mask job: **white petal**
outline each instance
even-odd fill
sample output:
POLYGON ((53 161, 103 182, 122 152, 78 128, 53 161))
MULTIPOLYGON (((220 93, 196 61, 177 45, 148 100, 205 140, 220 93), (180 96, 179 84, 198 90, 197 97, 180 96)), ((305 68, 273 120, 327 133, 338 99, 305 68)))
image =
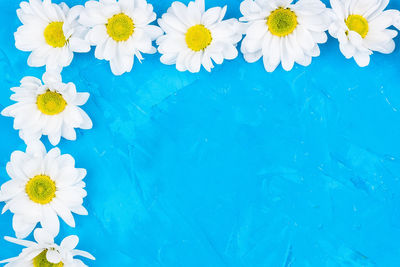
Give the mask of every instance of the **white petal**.
POLYGON ((247 62, 252 63, 253 63, 257 61, 261 58, 262 54, 262 50, 258 51, 254 53, 248 53, 244 54, 244 58, 247 62))
POLYGON ((49 249, 46 254, 46 257, 49 262, 56 264, 60 262, 62 258, 62 257, 59 252, 55 250, 49 249))
POLYGON ((99 45, 105 42, 109 37, 107 33, 106 26, 103 24, 99 25, 97 25, 91 29, 87 35, 87 38, 92 44, 99 45))
POLYGON ((332 8, 336 15, 339 19, 344 20, 345 16, 343 3, 342 5, 341 0, 330 0, 330 5, 331 3, 332 8))
POLYGON ((301 26, 298 26, 296 30, 297 38, 299 45, 305 50, 311 50, 314 46, 315 44, 312 36, 309 31, 305 29, 301 26))
POLYGON ((46 230, 42 228, 39 228, 34 231, 34 237, 37 243, 38 242, 40 244, 54 244, 54 236, 53 236, 46 231, 46 230))
POLYGON ((71 208, 71 212, 75 213, 79 215, 88 215, 88 211, 84 207, 80 205, 81 206, 76 206, 71 208))
POLYGON ((93 126, 93 124, 90 118, 86 113, 86 112, 79 108, 78 109, 82 118, 82 122, 79 127, 79 128, 84 129, 91 129, 93 126))
POLYGON ((46 205, 44 205, 42 211, 43 209, 43 215, 41 221, 40 221, 43 228, 51 234, 51 235, 56 236, 58 235, 60 225, 59 224, 59 220, 56 213, 55 212, 50 206, 46 205))
POLYGON ((73 127, 70 126, 66 124, 63 124, 61 133, 64 138, 68 140, 76 140, 76 133, 73 127))
POLYGON ((69 40, 69 45, 71 50, 75 52, 80 52, 82 53, 90 51, 90 47, 89 43, 79 38, 73 37, 72 36, 69 40))
POLYGON ((26 247, 31 247, 36 245, 36 243, 31 241, 26 240, 18 239, 11 237, 5 236, 4 239, 9 242, 20 245, 26 247))
POLYGON ((37 223, 35 222, 30 222, 26 221, 23 215, 18 214, 14 214, 13 219, 12 225, 16 235, 16 237, 21 239, 26 237, 32 232, 35 227, 37 223))
POLYGON ((75 249, 75 248, 79 242, 79 240, 78 236, 74 235, 71 235, 63 239, 60 245, 63 248, 67 250, 71 250, 75 249))
POLYGON ((284 70, 289 71, 293 68, 294 62, 294 58, 292 54, 292 49, 289 41, 287 35, 285 38, 281 38, 281 58, 282 66, 284 70))
POLYGON ((70 211, 62 202, 55 198, 50 204, 52 207, 63 220, 71 227, 75 227, 75 221, 73 216, 70 211))
POLYGON ((72 253, 75 256, 80 256, 93 260, 95 260, 95 258, 89 253, 85 251, 79 250, 73 250, 72 253))
POLYGON ((203 15, 201 19, 201 23, 206 26, 210 26, 217 22, 219 20, 221 12, 221 7, 214 7, 209 9, 208 9, 203 15))
POLYGON ((370 61, 370 58, 368 53, 364 52, 357 52, 354 56, 354 58, 356 62, 360 67, 364 67, 368 65, 370 61))

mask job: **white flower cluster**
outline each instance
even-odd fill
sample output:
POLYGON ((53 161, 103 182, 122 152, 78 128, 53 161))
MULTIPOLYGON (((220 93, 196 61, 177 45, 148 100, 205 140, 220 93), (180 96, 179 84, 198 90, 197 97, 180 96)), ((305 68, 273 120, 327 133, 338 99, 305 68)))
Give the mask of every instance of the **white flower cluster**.
POLYGON ((57 5, 48 0, 30 0, 21 4, 21 8, 16 12, 23 25, 15 32, 16 47, 21 50, 31 52, 27 63, 31 66, 45 66, 49 69, 61 69, 71 63, 74 52, 88 52, 91 46, 95 46, 95 58, 109 60, 113 74, 118 75, 131 71, 135 56, 139 61, 143 60, 143 54, 152 54, 158 51, 161 55, 160 62, 170 65, 174 64, 179 71, 199 72, 202 66, 209 72, 215 64, 222 64, 224 59, 235 59, 238 54, 236 46, 245 34, 240 50, 247 62, 254 62, 262 58, 266 71, 273 72, 280 63, 285 70, 291 70, 295 62, 304 66, 310 65, 312 58, 320 55, 319 45, 327 41, 326 30, 339 41, 340 50, 346 58, 354 58, 359 66, 369 65, 369 56, 375 51, 383 53, 391 53, 395 46, 393 39, 398 32, 388 28, 392 26, 400 28, 400 15, 398 10, 385 10, 390 0, 331 0, 331 8, 327 8, 320 0, 244 0, 239 7, 243 16, 238 20, 234 18, 224 20, 227 7, 215 7, 205 10, 204 0, 196 0, 186 5, 180 2, 173 2, 170 8, 158 20, 158 25, 149 25, 157 19, 152 6, 144 0, 89 0, 84 5, 70 8, 64 3, 57 5), (155 39, 158 47, 152 46, 155 39))
POLYGON ((74 256, 85 257, 94 260, 93 256, 87 252, 75 249, 79 241, 78 236, 68 236, 58 245, 54 243, 54 238, 58 235, 60 227, 59 217, 70 227, 75 227, 75 220, 73 214, 84 215, 89 214, 82 204, 87 194, 83 180, 86 175, 86 169, 76 168, 74 158, 70 155, 61 153, 57 147, 47 152, 41 140, 42 135, 46 135, 53 146, 57 145, 62 137, 69 140, 76 140, 75 128, 88 129, 92 128, 92 121, 80 107, 86 103, 89 97, 89 93, 78 93, 73 83, 63 83, 60 71, 71 63, 74 52, 88 52, 91 46, 85 39, 88 29, 77 22, 84 7, 78 6, 71 8, 64 4, 57 5, 48 0, 32 0, 28 2, 22 2, 17 14, 23 25, 15 32, 16 48, 26 51, 32 51, 28 59, 28 66, 46 66, 46 71, 41 80, 34 77, 24 77, 19 87, 10 88, 15 93, 9 98, 17 103, 5 108, 0 114, 14 118, 14 127, 27 145, 26 152, 14 151, 6 167, 7 172, 11 179, 3 184, 0 189, 0 202, 5 202, 2 213, 9 211, 13 213, 12 225, 17 238, 4 237, 9 241, 25 247, 18 256, 0 262, 10 267, 29 266, 37 267, 50 266, 64 266, 77 267, 88 266, 74 256), (24 240, 34 231, 35 242, 24 240), (40 222, 41 227, 34 230, 40 222))
POLYGON ((224 19, 228 7, 214 7, 206 10, 204 0, 194 0, 187 5, 175 1, 157 21, 159 26, 151 25, 157 18, 152 6, 144 0, 91 0, 82 5, 69 8, 65 3, 55 4, 48 0, 31 0, 20 4, 17 14, 22 24, 15 33, 15 45, 20 50, 30 52, 27 63, 33 67, 46 66, 46 71, 41 80, 34 77, 24 77, 19 87, 10 88, 14 93, 10 98, 16 103, 4 109, 0 114, 14 118, 14 127, 27 145, 26 152, 14 151, 7 166, 7 173, 12 179, 1 186, 0 201, 6 202, 2 212, 9 210, 13 213, 13 226, 17 239, 5 237, 10 241, 26 247, 19 256, 5 261, 10 266, 87 266, 73 256, 81 256, 94 259, 90 254, 75 249, 79 239, 75 236, 66 237, 60 245, 55 245, 53 239, 59 232, 59 216, 72 228, 76 225, 72 214, 87 215, 87 211, 82 205, 86 193, 84 179, 87 170, 76 168, 74 160, 70 155, 62 155, 57 147, 47 153, 40 139, 45 134, 53 146, 57 145, 62 137, 68 140, 76 140, 75 128, 92 129, 92 121, 81 108, 88 100, 90 94, 77 92, 74 83, 62 83, 61 70, 71 64, 75 52, 86 53, 95 45, 94 57, 109 61, 112 73, 118 76, 131 71, 135 57, 141 62, 144 54, 161 53, 160 62, 169 65, 175 65, 178 71, 199 72, 202 66, 208 71, 225 60, 232 60, 238 56, 237 46, 244 34, 240 49, 246 62, 255 62, 262 58, 265 70, 272 73, 280 63, 285 71, 291 70, 295 63, 305 66, 311 64, 312 58, 320 55, 319 44, 327 42, 327 32, 339 41, 339 49, 346 58, 353 58, 359 66, 367 66, 374 51, 389 54, 396 48, 393 39, 398 33, 392 27, 400 28, 400 12, 396 10, 385 10, 390 0, 330 0, 331 8, 326 7, 320 0, 245 0, 240 4, 241 19, 224 19), (34 231, 35 242, 22 240, 34 230, 38 223, 43 227, 34 231))
POLYGON ((77 236, 71 236, 64 239, 60 246, 55 244, 53 238, 58 235, 60 226, 59 217, 69 226, 75 227, 75 222, 73 214, 88 215, 87 211, 82 205, 83 199, 86 195, 84 179, 86 173, 86 169, 75 168, 75 162, 72 156, 67 154, 62 154, 58 148, 54 148, 47 152, 44 146, 39 140, 28 142, 26 152, 15 151, 11 154, 11 158, 6 167, 7 172, 11 179, 0 187, 0 201, 6 202, 2 212, 9 210, 14 214, 12 224, 17 239, 6 237, 8 241, 25 246, 20 255, 1 262, 8 262, 7 266, 31 266, 35 267, 46 266, 67 266, 76 267, 87 266, 73 256, 81 256, 94 259, 89 253, 77 250, 75 248, 79 240, 77 236), (42 228, 35 229, 34 234, 36 242, 22 240, 32 232, 39 222, 42 228))

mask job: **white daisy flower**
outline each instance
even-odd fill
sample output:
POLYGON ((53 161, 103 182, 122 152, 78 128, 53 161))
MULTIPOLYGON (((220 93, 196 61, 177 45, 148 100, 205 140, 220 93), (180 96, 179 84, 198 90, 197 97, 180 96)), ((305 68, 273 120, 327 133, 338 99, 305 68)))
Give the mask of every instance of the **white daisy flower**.
POLYGON ((110 62, 111 69, 114 75, 119 75, 131 71, 134 61, 135 55, 139 61, 143 59, 141 53, 152 54, 156 52, 156 48, 152 46, 152 41, 162 34, 161 28, 153 25, 147 25, 156 19, 156 15, 153 11, 153 7, 144 0, 108 0, 101 0, 99 1, 89 1, 85 3, 85 9, 79 20, 80 23, 90 28, 87 38, 92 44, 96 46, 95 57, 99 59, 104 59, 110 62))
POLYGON ((295 62, 306 67, 311 63, 312 58, 321 55, 318 44, 327 42, 327 36, 324 32, 328 29, 331 19, 329 10, 320 0, 300 0, 295 3, 291 0, 244 0, 240 6, 240 10, 243 15, 240 21, 247 22, 247 26, 246 35, 242 42, 241 51, 244 55, 245 60, 252 63, 263 57, 264 68, 269 72, 273 72, 280 62, 284 70, 288 71, 292 69, 295 62))
POLYGON ((47 153, 43 144, 39 140, 28 144, 26 152, 18 151, 14 151, 11 155, 11 160, 7 163, 6 168, 8 174, 11 178, 11 180, 3 184, 0 191, 0 200, 6 203, 2 211, 2 214, 8 210, 14 213, 13 220, 13 228, 18 238, 24 238, 29 235, 38 223, 50 233, 56 236, 59 231, 59 215, 70 227, 75 227, 75 223, 74 218, 71 212, 81 215, 88 215, 87 211, 82 205, 83 199, 86 195, 85 184, 82 180, 86 175, 86 169, 75 168, 75 162, 72 156, 68 154, 61 155, 59 148, 53 148, 47 153))
POLYGON ((170 65, 176 64, 176 68, 180 71, 189 71, 193 73, 200 71, 202 65, 209 73, 213 67, 212 59, 217 64, 222 64, 224 59, 233 59, 237 57, 238 53, 236 46, 242 37, 242 31, 239 22, 235 19, 223 20, 228 6, 220 7, 214 7, 205 11, 204 0, 191 1, 187 6, 180 2, 173 2, 171 6, 158 22, 160 27, 167 33, 157 39, 158 51, 162 54, 160 61, 165 64, 170 65))
POLYGON ((79 15, 83 9, 83 6, 76 6, 70 9, 65 3, 59 5, 51 3, 51 0, 29 0, 29 2, 21 2, 20 7, 17 11, 18 16, 23 25, 19 27, 15 35, 15 45, 19 50, 32 52, 28 59, 28 65, 34 67, 45 66, 50 69, 61 68, 70 65, 74 52, 88 52, 90 49, 90 44, 84 39, 87 29, 78 23, 79 15))
POLYGON ((26 142, 33 140, 40 139, 42 135, 47 135, 52 145, 56 145, 59 143, 61 136, 69 140, 76 140, 76 134, 74 128, 88 129, 92 128, 92 122, 88 116, 79 106, 84 105, 89 97, 89 93, 77 93, 75 85, 71 82, 66 84, 61 82, 61 74, 52 72, 46 72, 43 76, 43 85, 39 79, 32 77, 24 77, 21 81, 20 87, 10 88, 14 93, 9 99, 18 102, 5 108, 1 113, 4 116, 14 117, 14 129, 20 130, 20 137, 26 142))
POLYGON ((79 256, 94 260, 96 259, 89 253, 85 251, 75 249, 79 241, 78 236, 74 235, 69 236, 63 239, 60 245, 55 244, 53 236, 43 229, 39 228, 34 231, 34 238, 36 242, 13 238, 11 237, 3 237, 8 241, 25 247, 20 254, 16 257, 0 261, 0 263, 7 263, 4 267, 80 267, 87 266, 80 260, 73 257, 79 256))
POLYGON ((384 11, 390 0, 331 0, 331 4, 335 17, 334 21, 329 28, 329 34, 338 39, 340 50, 346 58, 354 58, 357 64, 361 67, 367 66, 370 61, 370 55, 375 51, 387 54, 392 53, 395 48, 395 44, 392 39, 397 35, 397 31, 393 30, 387 28, 394 24, 398 14, 397 10, 388 10, 384 11))

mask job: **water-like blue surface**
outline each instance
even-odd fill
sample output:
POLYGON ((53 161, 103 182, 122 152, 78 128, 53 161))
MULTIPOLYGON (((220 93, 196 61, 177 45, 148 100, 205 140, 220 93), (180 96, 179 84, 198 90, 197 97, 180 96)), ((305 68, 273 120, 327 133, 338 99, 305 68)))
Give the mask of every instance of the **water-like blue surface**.
MULTIPOLYGON (((336 40, 330 38, 327 44, 321 46, 322 55, 306 68, 298 66, 288 73, 279 68, 271 74, 265 72, 261 62, 247 64, 241 56, 216 67, 211 74, 204 71, 198 74, 180 73, 172 66, 161 65, 158 54, 146 56, 143 64, 135 64, 132 72, 119 77, 113 76, 107 62, 94 59, 93 53, 76 55, 72 64, 63 71, 64 82, 73 81, 79 90, 91 92, 91 97, 84 108, 94 121, 94 129, 79 132, 77 142, 62 140, 59 146, 63 153, 70 153, 76 158, 77 166, 89 170, 86 178, 88 197, 84 200, 90 216, 76 216, 77 227, 73 229, 62 223, 59 241, 64 235, 77 234, 82 238, 78 248, 90 251, 98 258, 95 262, 85 262, 93 266, 252 266, 369 266, 400 267, 400 38, 395 38, 399 48, 391 55, 374 54, 369 67, 360 69, 352 60, 347 60, 340 54, 336 40)), ((20 24, 15 14, 19 1, 2 0, 0 4, 0 108, 11 104, 9 87, 18 86, 21 78, 27 75, 41 76, 45 68, 29 68, 26 64, 28 54, 14 48, 13 33, 20 24)), ((1 117, 0 122, 0 184, 8 180, 5 167, 12 151, 26 148, 12 127, 12 119, 1 117)), ((228 4, 227 17, 240 17, 238 0, 208 0, 207 7, 228 4)), ((0 259, 11 257, 19 253, 20 247, 0 240, 0 259)), ((11 213, 0 216, 0 236, 12 235, 11 213)), ((165 12, 173 0, 151 1, 158 16, 165 12)), ((389 7, 400 9, 400 0, 392 0, 389 7)), ((83 4, 81 0, 67 0, 68 5, 83 4)))

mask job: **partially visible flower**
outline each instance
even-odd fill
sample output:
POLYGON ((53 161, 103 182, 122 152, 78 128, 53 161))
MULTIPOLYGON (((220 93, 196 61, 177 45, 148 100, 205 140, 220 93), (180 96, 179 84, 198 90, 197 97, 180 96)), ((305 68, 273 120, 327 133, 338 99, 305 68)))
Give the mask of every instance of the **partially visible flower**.
POLYGON ((47 69, 55 69, 59 70, 63 67, 70 65, 74 52, 88 52, 90 49, 90 43, 84 40, 87 29, 78 23, 78 18, 84 6, 75 6, 70 9, 64 2, 58 5, 51 2, 51 0, 29 0, 29 2, 21 2, 20 7, 17 11, 18 18, 24 25, 20 26, 15 34, 15 45, 19 50, 32 52, 28 59, 28 65, 34 67, 38 67, 46 65, 47 69))
POLYGON ((312 57, 316 57, 320 55, 319 44, 327 41, 326 31, 331 21, 330 12, 320 0, 300 0, 294 3, 293 0, 244 0, 240 6, 240 10, 243 16, 240 20, 246 22, 247 28, 246 35, 242 42, 241 50, 247 62, 255 62, 262 57, 265 69, 269 72, 273 72, 280 63, 287 72, 292 69, 295 62, 306 67, 311 63, 312 57))
POLYGON ((0 261, 0 263, 7 263, 5 267, 61 267, 82 267, 87 266, 80 260, 73 257, 79 256, 94 260, 96 259, 89 253, 85 251, 75 249, 79 241, 78 236, 74 235, 69 236, 63 239, 60 245, 55 244, 53 236, 43 229, 39 228, 34 231, 34 238, 36 242, 13 238, 5 236, 5 240, 25 247, 20 254, 16 257, 0 261))
POLYGON ((358 65, 361 67, 367 66, 370 61, 370 55, 375 51, 387 54, 392 53, 395 48, 395 44, 393 38, 397 36, 397 31, 393 30, 387 28, 395 24, 398 17, 398 11, 394 10, 384 10, 388 4, 390 0, 365 0, 361 1, 357 0, 331 0, 331 4, 335 17, 334 21, 329 28, 329 32, 334 38, 338 39, 340 50, 344 56, 348 59, 353 57, 358 65))
POLYGON ((14 213, 13 220, 13 228, 18 238, 24 238, 30 234, 39 221, 44 229, 56 237, 60 228, 58 216, 62 218, 69 226, 75 227, 75 222, 72 212, 81 215, 88 215, 87 210, 82 206, 83 200, 87 193, 83 188, 87 185, 82 181, 86 174, 86 169, 75 168, 75 162, 73 157, 68 154, 61 155, 59 148, 53 148, 47 154, 45 147, 39 140, 28 144, 26 152, 18 151, 14 151, 11 155, 11 160, 7 163, 6 170, 11 179, 1 186, 0 195, 0 200, 6 203, 2 211, 2 214, 8 210, 14 213))
POLYGON ((395 13, 394 16, 394 21, 393 25, 399 30, 400 30, 400 11, 396 10, 392 11, 395 13))
POLYGON ((91 43, 96 46, 95 57, 99 59, 104 59, 110 62, 111 69, 114 75, 120 75, 126 72, 130 72, 133 65, 135 55, 140 62, 143 58, 142 53, 152 54, 156 52, 156 48, 152 46, 152 41, 162 34, 161 28, 153 25, 147 25, 156 19, 156 15, 153 11, 153 7, 144 0, 108 0, 102 0, 98 1, 89 1, 85 3, 85 9, 81 15, 79 21, 82 24, 90 28, 87 38, 91 43))
POLYGON ((162 55, 160 59, 162 63, 170 65, 175 64, 177 69, 181 71, 199 72, 202 65, 209 72, 214 66, 212 60, 217 64, 222 64, 224 59, 233 59, 237 57, 238 53, 236 46, 242 37, 242 31, 239 22, 235 19, 223 20, 227 7, 214 7, 205 11, 204 0, 196 0, 191 2, 186 6, 180 2, 173 2, 171 6, 158 22, 161 28, 167 33, 157 39, 158 50, 162 55))
POLYGON ((43 76, 43 85, 39 79, 32 77, 24 77, 21 81, 20 87, 10 88, 15 93, 9 98, 17 103, 7 107, 0 113, 4 116, 14 117, 14 129, 20 130, 20 136, 25 142, 40 139, 42 135, 47 135, 52 145, 56 145, 59 143, 61 136, 69 140, 76 140, 76 134, 74 128, 88 129, 92 128, 92 122, 88 116, 79 106, 84 105, 89 97, 89 93, 77 93, 75 85, 71 82, 66 84, 62 82, 60 73, 46 72, 43 76))

